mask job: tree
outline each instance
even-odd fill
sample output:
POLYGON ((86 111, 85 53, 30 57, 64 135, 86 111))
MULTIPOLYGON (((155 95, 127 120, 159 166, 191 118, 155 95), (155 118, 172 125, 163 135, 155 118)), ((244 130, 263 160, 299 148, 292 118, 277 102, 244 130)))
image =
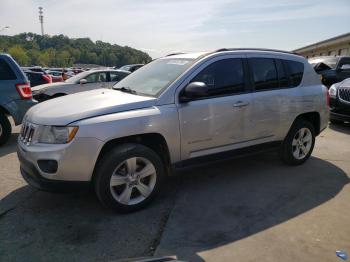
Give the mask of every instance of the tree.
POLYGON ((8 49, 8 51, 11 56, 22 66, 28 65, 30 61, 30 60, 26 52, 21 46, 17 45, 14 46, 8 49))
POLYGON ((125 64, 138 63, 146 63, 152 60, 148 54, 133 48, 125 46, 125 47, 100 41, 93 42, 88 38, 71 39, 63 35, 57 35, 53 36, 45 35, 43 36, 32 33, 22 33, 14 36, 0 36, 0 51, 9 53, 22 65, 35 65, 59 67, 65 67, 72 66, 75 62, 90 64, 99 64, 107 66, 121 66, 125 64))

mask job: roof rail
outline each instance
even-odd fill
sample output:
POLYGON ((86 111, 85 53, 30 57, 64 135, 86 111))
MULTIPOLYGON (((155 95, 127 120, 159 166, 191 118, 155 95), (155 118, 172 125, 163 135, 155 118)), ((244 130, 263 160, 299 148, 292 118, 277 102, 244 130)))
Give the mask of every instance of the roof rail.
POLYGON ((172 53, 165 56, 166 57, 175 55, 186 54, 183 52, 178 52, 176 53, 172 53))
POLYGON ((285 53, 289 54, 298 55, 297 53, 293 52, 286 51, 274 49, 260 48, 220 48, 222 49, 215 50, 214 53, 218 52, 231 51, 239 51, 243 50, 258 51, 267 51, 276 52, 285 53))

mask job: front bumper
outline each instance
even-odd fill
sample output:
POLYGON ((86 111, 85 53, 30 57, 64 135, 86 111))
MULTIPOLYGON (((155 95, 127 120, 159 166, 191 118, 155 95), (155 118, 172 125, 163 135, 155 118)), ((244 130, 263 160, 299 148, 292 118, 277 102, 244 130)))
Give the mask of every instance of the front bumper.
POLYGON ((46 191, 63 191, 70 190, 76 188, 87 187, 89 184, 89 182, 62 181, 58 180, 53 180, 47 179, 40 175, 40 171, 30 162, 23 158, 21 154, 17 151, 20 164, 20 171, 22 176, 27 183, 32 186, 38 189, 46 191))
POLYGON ((350 122, 350 115, 343 114, 337 113, 331 111, 330 114, 330 119, 333 120, 339 121, 350 122))
POLYGON ((58 145, 52 144, 47 144, 25 145, 19 138, 18 141, 17 152, 22 175, 27 182, 35 187, 44 189, 54 184, 62 184, 61 182, 76 184, 75 182, 90 182, 91 180, 95 164, 103 142, 94 138, 75 138, 71 143, 58 145), (39 161, 45 161, 47 160, 57 162, 57 169, 51 173, 47 173, 43 167, 39 165, 39 161))
POLYGON ((349 102, 339 99, 338 95, 337 98, 331 98, 330 101, 330 118, 331 120, 346 121, 350 122, 350 102, 349 102))

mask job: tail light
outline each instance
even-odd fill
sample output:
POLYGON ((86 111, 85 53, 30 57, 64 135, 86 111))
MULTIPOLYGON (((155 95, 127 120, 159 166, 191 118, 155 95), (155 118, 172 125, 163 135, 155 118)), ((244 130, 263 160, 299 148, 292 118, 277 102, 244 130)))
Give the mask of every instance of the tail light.
POLYGON ((32 97, 32 92, 30 86, 30 84, 28 83, 23 83, 21 84, 16 84, 16 87, 17 91, 22 99, 31 99, 32 97))
POLYGON ((49 75, 44 75, 43 73, 42 78, 48 83, 52 83, 52 77, 49 75))

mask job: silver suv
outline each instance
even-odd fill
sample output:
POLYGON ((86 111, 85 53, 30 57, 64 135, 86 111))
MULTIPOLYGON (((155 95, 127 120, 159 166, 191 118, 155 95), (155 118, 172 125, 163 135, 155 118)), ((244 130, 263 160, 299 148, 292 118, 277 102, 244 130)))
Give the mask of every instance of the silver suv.
POLYGON ((284 162, 291 165, 299 165, 306 161, 312 153, 316 136, 327 126, 329 114, 328 93, 313 69, 304 57, 281 51, 257 49, 223 49, 210 53, 175 54, 158 59, 141 68, 115 85, 113 89, 101 89, 84 92, 52 100, 35 106, 26 114, 22 130, 18 140, 18 153, 22 175, 29 184, 39 188, 52 190, 59 186, 86 182, 92 184, 100 201, 107 207, 126 212, 138 209, 149 203, 161 187, 162 180, 175 169, 220 158, 233 157, 244 153, 276 148, 284 162))

